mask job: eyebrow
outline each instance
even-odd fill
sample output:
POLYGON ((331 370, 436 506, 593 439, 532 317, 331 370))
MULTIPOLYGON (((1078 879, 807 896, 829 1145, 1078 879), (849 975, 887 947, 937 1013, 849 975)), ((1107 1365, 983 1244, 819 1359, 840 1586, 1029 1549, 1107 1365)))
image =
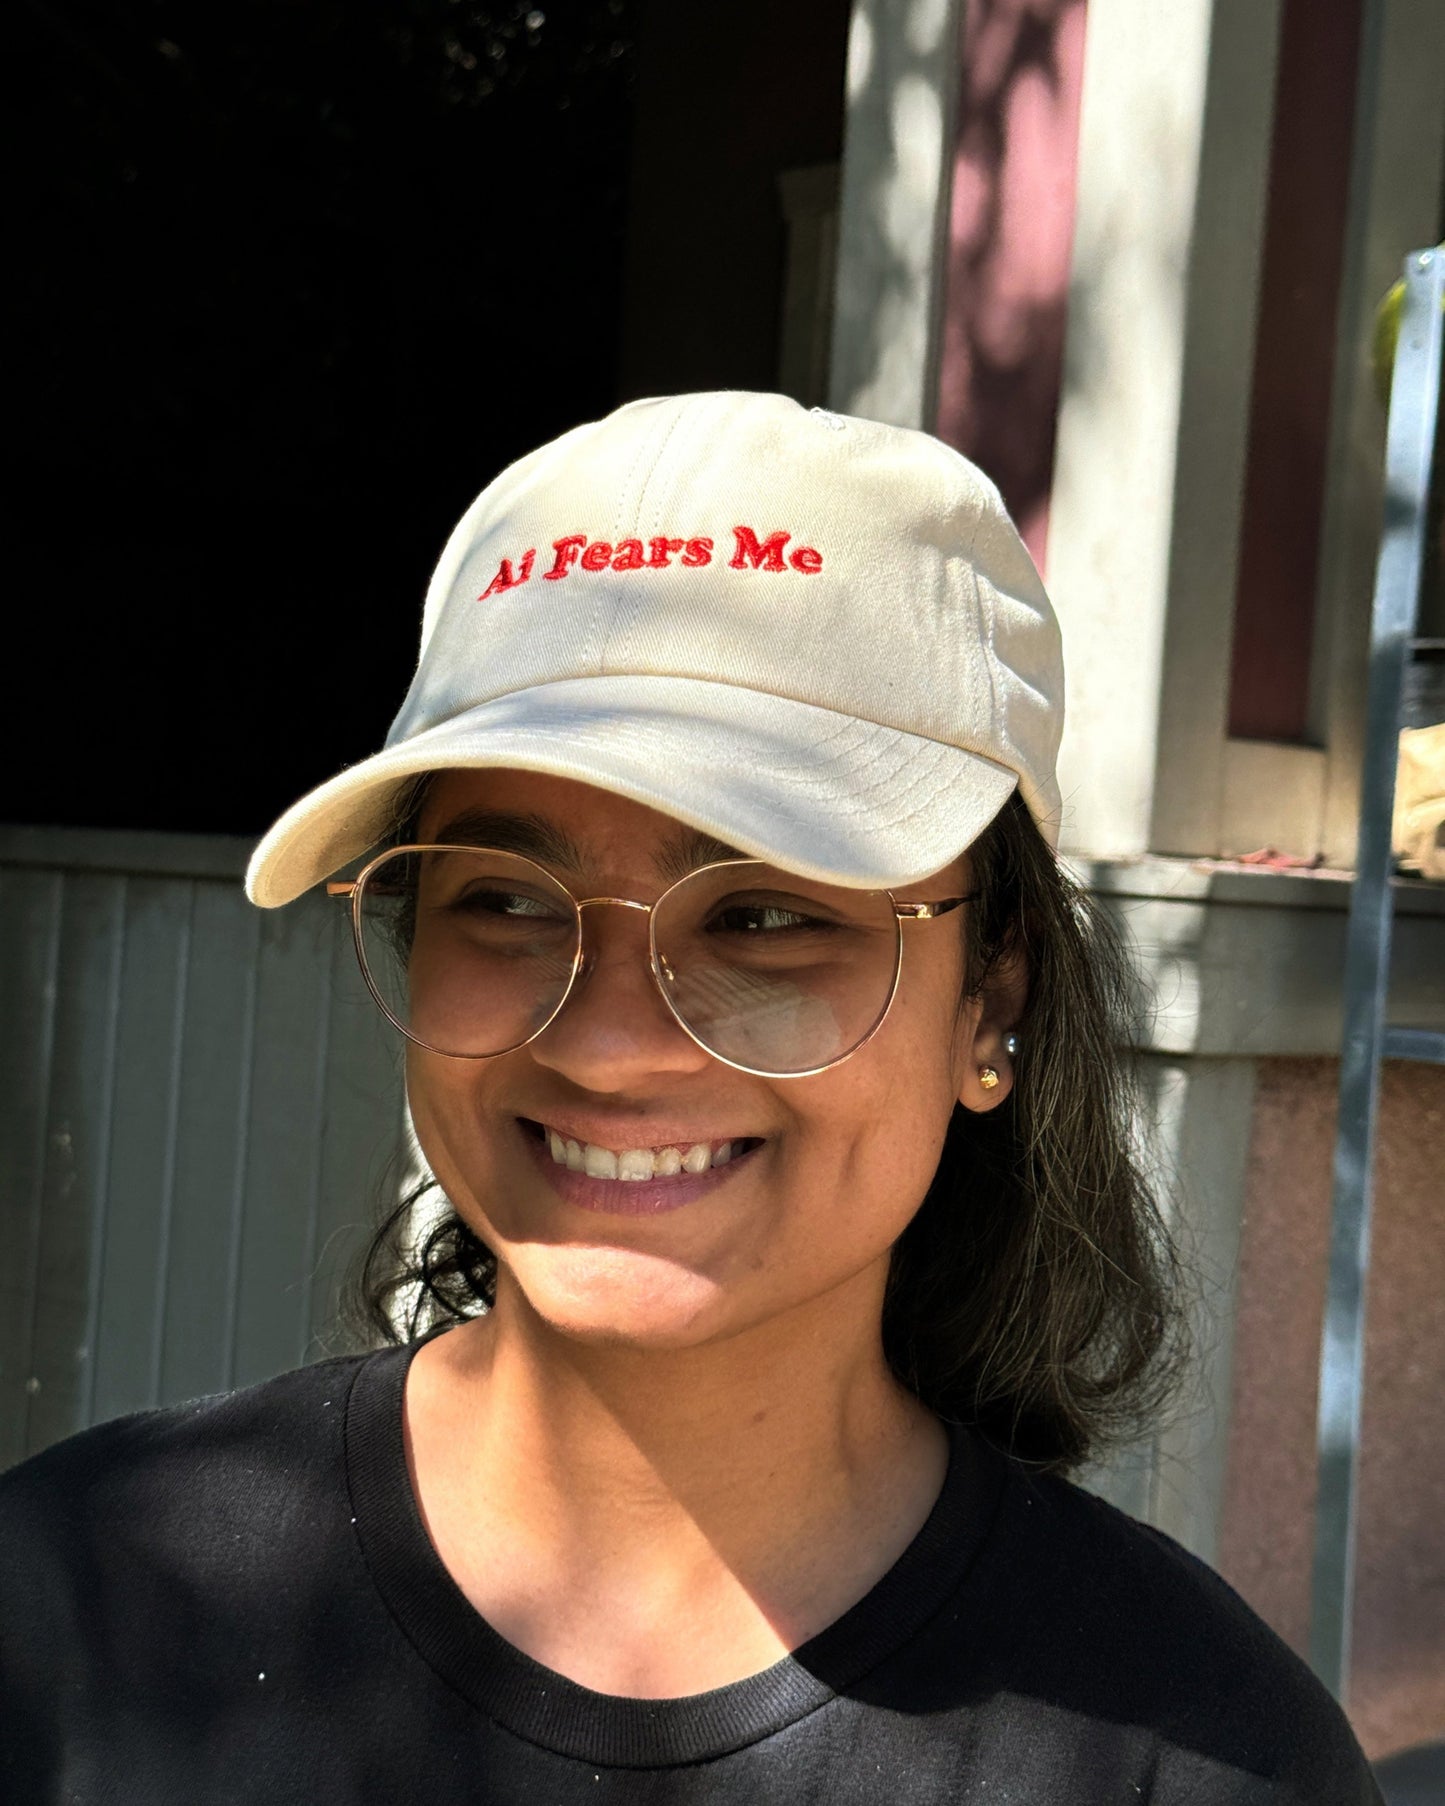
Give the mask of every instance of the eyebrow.
POLYGON ((656 868, 660 876, 670 881, 676 881, 699 867, 720 861, 748 857, 738 850, 705 831, 684 825, 669 836, 660 847, 655 860, 656 868))
MULTIPOLYGON (((585 864, 583 854, 571 837, 543 815, 519 814, 476 808, 452 816, 435 831, 434 844, 486 846, 528 858, 580 874, 585 864)), ((711 834, 683 824, 663 841, 655 856, 655 869, 665 880, 674 881, 702 865, 748 856, 711 834)))
POLYGON ((518 814, 475 808, 456 814, 435 830, 433 844, 485 846, 565 868, 575 872, 580 871, 583 863, 581 852, 565 833, 544 817, 532 814, 518 814))

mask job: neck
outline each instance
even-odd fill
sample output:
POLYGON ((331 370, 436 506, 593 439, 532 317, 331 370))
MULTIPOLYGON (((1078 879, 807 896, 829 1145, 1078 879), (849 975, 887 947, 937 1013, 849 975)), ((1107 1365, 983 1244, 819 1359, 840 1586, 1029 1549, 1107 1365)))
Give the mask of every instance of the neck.
POLYGON ((736 1606, 741 1640, 700 1675, 707 1686, 762 1665, 829 1623, 882 1574, 920 1526, 941 1484, 947 1445, 939 1424, 891 1377, 880 1346, 881 1275, 866 1275, 798 1312, 706 1347, 656 1350, 585 1345, 558 1335, 535 1316, 504 1275, 490 1316, 436 1340, 416 1358, 408 1391, 414 1482, 438 1551, 480 1610, 531 1654, 608 1691, 683 1691, 675 1665, 658 1675, 621 1656, 622 1668, 594 1668, 568 1620, 593 1608, 617 1646, 619 1615, 630 1616, 649 1645, 685 1600, 716 1625, 736 1606))
MULTIPOLYGON (((788 1315, 705 1347, 662 1350, 585 1346, 554 1335, 504 1286, 484 1356, 496 1410, 508 1417, 506 1448, 525 1448, 529 1465, 565 1474, 568 1493, 619 1505, 623 1495, 645 1501, 649 1517, 670 1501, 691 1514, 715 1515, 722 1499, 736 1512, 751 1507, 768 1515, 786 1515, 794 1499, 805 1500, 820 1477, 868 1461, 876 1447, 905 1435, 922 1410, 897 1384, 886 1366, 878 1328, 882 1305, 873 1285, 853 1282, 864 1298, 830 1295, 788 1315)), ((608 1534, 619 1527, 613 1510, 608 1534)))

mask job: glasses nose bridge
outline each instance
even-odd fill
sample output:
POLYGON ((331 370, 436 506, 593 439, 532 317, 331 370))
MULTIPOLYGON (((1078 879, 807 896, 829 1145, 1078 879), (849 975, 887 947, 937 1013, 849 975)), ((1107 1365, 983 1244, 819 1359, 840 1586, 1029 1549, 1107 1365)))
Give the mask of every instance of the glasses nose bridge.
POLYGON ((611 905, 639 911, 650 917, 656 905, 642 902, 638 900, 612 896, 600 896, 575 900, 579 912, 591 907, 611 905))
MULTIPOLYGON (((666 958, 654 947, 652 930, 655 912, 662 898, 652 903, 623 897, 599 896, 574 900, 577 916, 579 936, 576 968, 564 1004, 578 996, 591 979, 597 963, 596 951, 582 932, 584 924, 583 910, 610 905, 641 913, 647 922, 649 950, 643 961, 653 985, 675 1021, 676 1013, 668 996, 665 981, 672 982, 675 976, 666 958)), ((691 1040, 698 1039, 690 1030, 683 1028, 691 1040)))
MULTIPOLYGON (((574 900, 578 915, 580 945, 577 979, 583 983, 591 974, 596 962, 596 949, 588 945, 588 938, 580 934, 584 924, 583 912, 591 908, 612 906, 642 913, 647 923, 650 945, 652 919, 656 904, 623 897, 604 895, 574 900)), ((651 975, 656 983, 656 972, 651 975)), ((647 964, 651 970, 650 957, 647 964)))

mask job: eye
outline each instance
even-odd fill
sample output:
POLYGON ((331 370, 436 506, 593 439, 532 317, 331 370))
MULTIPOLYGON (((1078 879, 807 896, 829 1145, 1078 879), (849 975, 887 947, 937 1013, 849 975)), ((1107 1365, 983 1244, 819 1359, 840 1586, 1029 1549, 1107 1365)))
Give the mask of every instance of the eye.
POLYGON ((451 902, 454 910, 480 917, 517 921, 556 922, 562 918, 556 904, 523 892, 491 886, 477 885, 465 891, 451 902))
POLYGON ((724 904, 714 911, 707 923, 709 931, 727 934, 757 935, 819 931, 825 931, 835 925, 826 920, 784 903, 733 901, 724 904))

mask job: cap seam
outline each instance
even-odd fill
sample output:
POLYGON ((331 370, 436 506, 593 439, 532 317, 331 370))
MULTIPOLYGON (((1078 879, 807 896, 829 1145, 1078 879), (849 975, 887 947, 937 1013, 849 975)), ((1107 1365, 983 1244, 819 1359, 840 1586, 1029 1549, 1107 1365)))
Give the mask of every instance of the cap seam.
POLYGON ((980 629, 984 650, 984 664, 988 680, 993 711, 1000 724, 1000 742, 1007 743, 1011 741, 1007 723, 1007 703, 1000 691, 995 634, 995 609, 985 607, 980 584, 978 567, 973 555, 977 537, 983 522, 983 507, 976 505, 967 544, 961 555, 967 569, 974 602, 976 620, 980 629))
MULTIPOLYGON (((653 442, 652 436, 643 434, 628 467, 626 475, 617 490, 617 501, 610 530, 613 543, 626 536, 621 531, 630 515, 639 513, 647 479, 637 482, 637 473, 647 458, 653 442), (629 500, 635 493, 637 500, 629 500)), ((619 602, 599 595, 599 604, 592 617, 592 624, 580 663, 591 666, 595 675, 604 675, 608 651, 613 637, 613 618, 619 602)), ((664 446, 672 430, 670 425, 663 434, 662 442, 664 446)))
MULTIPOLYGON (((607 668, 608 657, 615 643, 625 643, 632 631, 643 600, 643 592, 639 586, 621 595, 612 612, 609 629, 598 656, 599 675, 609 675, 607 668), (625 621, 618 621, 624 607, 626 611, 625 621)), ((639 482, 633 512, 638 528, 644 530, 643 515, 652 483, 674 437, 688 415, 688 408, 685 404, 675 410, 672 418, 661 438, 646 474, 639 482)), ((639 464, 636 460, 628 477, 630 484, 639 464)))

